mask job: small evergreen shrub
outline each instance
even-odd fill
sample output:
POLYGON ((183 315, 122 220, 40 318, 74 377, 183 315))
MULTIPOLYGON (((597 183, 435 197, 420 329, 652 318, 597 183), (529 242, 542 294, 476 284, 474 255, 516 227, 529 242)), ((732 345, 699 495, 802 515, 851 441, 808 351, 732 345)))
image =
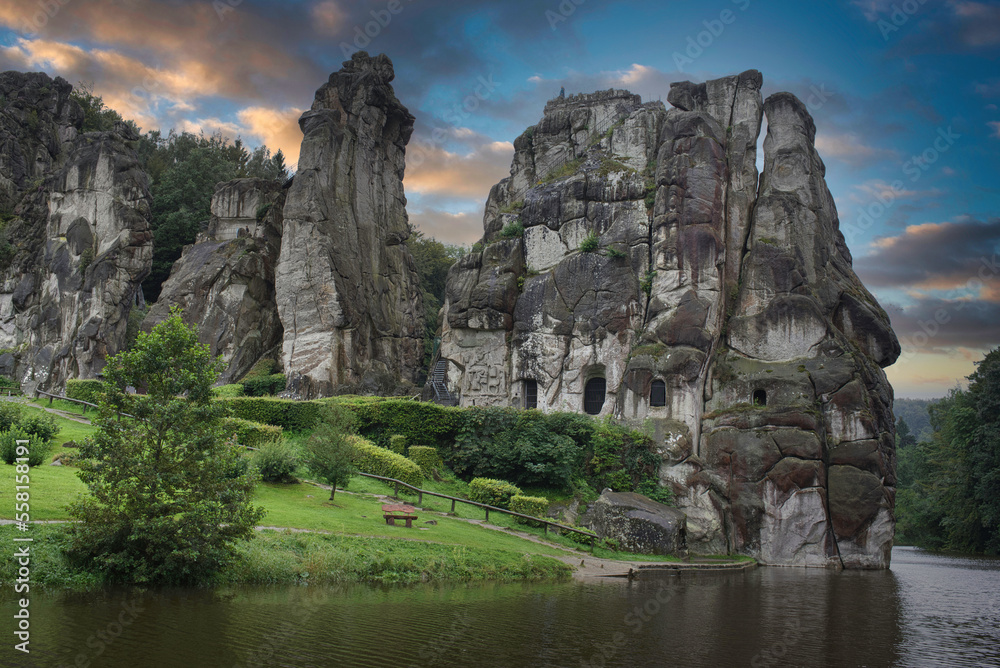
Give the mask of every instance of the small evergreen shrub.
POLYGON ((389 441, 390 445, 389 448, 391 451, 401 455, 406 456, 406 436, 398 434, 390 435, 389 441))
MULTIPOLYGON (((549 501, 543 497, 535 497, 516 495, 510 499, 510 504, 509 509, 515 512, 535 517, 544 518, 548 509, 549 501)), ((533 522, 520 518, 516 518, 517 522, 528 524, 533 522)))
POLYGON ((6 464, 15 464, 17 459, 22 456, 27 456, 29 466, 37 466, 44 463, 51 448, 51 443, 30 434, 25 430, 13 425, 10 429, 0 433, 0 456, 6 464), (17 440, 25 440, 29 441, 27 445, 28 455, 18 455, 17 450, 17 440))
POLYGON ((72 379, 66 381, 66 397, 98 404, 100 396, 104 391, 105 386, 103 381, 92 379, 72 379))
POLYGON ((524 236, 524 227, 521 221, 518 219, 505 224, 505 225, 500 232, 500 237, 506 239, 520 238, 524 236))
POLYGON ((486 478, 474 478, 469 485, 469 496, 470 500, 489 505, 509 509, 511 499, 522 494, 521 490, 516 486, 506 481, 486 478))
POLYGON ((18 427, 32 436, 37 437, 40 441, 49 442, 58 434, 59 428, 54 418, 48 415, 31 414, 21 418, 18 423, 18 427))
POLYGON ((375 445, 363 438, 353 435, 350 439, 355 451, 354 463, 358 470, 365 473, 396 479, 414 486, 419 485, 423 478, 422 472, 419 466, 412 461, 387 449, 375 445))
POLYGON ((259 423, 239 418, 228 417, 222 419, 227 435, 235 435, 238 445, 253 448, 260 448, 266 445, 281 442, 283 431, 281 427, 259 423))
POLYGON ((594 252, 598 250, 599 246, 599 242, 597 234, 594 232, 590 232, 579 245, 579 250, 582 252, 594 252))
POLYGON ((419 465, 425 474, 429 475, 432 471, 440 466, 441 460, 436 448, 427 446, 410 446, 408 453, 408 458, 419 465))
POLYGON ((18 424, 21 419, 21 407, 14 403, 5 401, 0 403, 0 431, 7 431, 14 425, 18 424))
POLYGON ((262 481, 276 483, 295 482, 294 473, 298 465, 297 451, 290 445, 279 439, 279 441, 266 443, 252 455, 252 464, 260 471, 262 481))

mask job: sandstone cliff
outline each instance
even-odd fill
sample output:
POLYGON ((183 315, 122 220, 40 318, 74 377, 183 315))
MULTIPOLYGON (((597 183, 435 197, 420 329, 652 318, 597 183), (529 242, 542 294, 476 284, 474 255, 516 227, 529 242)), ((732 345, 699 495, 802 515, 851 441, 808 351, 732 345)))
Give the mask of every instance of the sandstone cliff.
POLYGON ((402 182, 405 148, 413 129, 414 118, 396 98, 390 83, 394 77, 392 63, 383 55, 373 58, 359 51, 317 91, 313 105, 299 120, 304 135, 298 167, 284 205, 284 230, 275 278, 277 307, 283 329, 282 360, 291 391, 306 398, 364 385, 390 392, 402 381, 414 382, 422 361, 423 306, 415 266, 404 243, 409 233, 402 182))
POLYGON ((213 355, 221 355, 228 364, 219 381, 225 383, 241 379, 261 357, 279 357, 282 331, 275 299, 275 272, 281 241, 285 191, 280 182, 260 179, 238 179, 218 184, 212 200, 209 226, 196 243, 186 247, 163 286, 159 299, 146 316, 142 328, 147 331, 168 317, 172 307, 177 306, 182 309, 185 322, 198 324, 201 342, 209 345, 213 355))
POLYGON ((551 100, 541 121, 516 140, 511 175, 492 189, 486 206, 484 248, 459 260, 449 274, 438 364, 462 405, 536 405, 543 410, 572 410, 652 422, 662 448, 662 482, 672 486, 687 517, 687 545, 697 552, 745 552, 767 563, 867 568, 888 566, 893 527, 894 473, 892 391, 881 369, 895 361, 900 349, 884 312, 855 276, 814 142, 815 126, 804 105, 788 93, 761 100, 761 74, 750 71, 702 84, 683 83, 672 86, 669 110, 621 90, 551 100), (764 114, 769 119, 762 176, 756 170, 757 143, 764 114))
POLYGON ((84 111, 70 96, 72 88, 65 80, 38 73, 0 73, 0 217, 3 223, 0 258, 0 371, 15 376, 29 393, 35 386, 50 389, 73 377, 92 377, 103 368, 106 357, 117 352, 124 343, 129 311, 141 298, 140 282, 150 270, 152 255, 147 178, 127 141, 137 139, 130 128, 122 123, 115 131, 82 133, 84 111))

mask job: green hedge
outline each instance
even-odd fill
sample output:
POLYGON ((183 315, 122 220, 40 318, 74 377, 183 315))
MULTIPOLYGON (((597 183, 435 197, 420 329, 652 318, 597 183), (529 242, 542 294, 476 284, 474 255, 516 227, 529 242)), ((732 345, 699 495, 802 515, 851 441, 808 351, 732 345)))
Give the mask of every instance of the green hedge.
POLYGON ((474 478, 469 485, 469 499, 477 502, 502 508, 509 508, 511 499, 516 496, 522 495, 522 491, 517 486, 505 481, 486 478, 474 478))
POLYGON ((436 449, 429 446, 411 446, 408 451, 408 458, 418 464, 425 473, 429 475, 431 471, 437 468, 441 465, 441 459, 436 449))
POLYGON ((365 397, 338 397, 327 400, 349 407, 358 417, 357 426, 359 433, 380 446, 390 447, 390 438, 394 435, 404 435, 408 444, 446 447, 450 448, 455 437, 462 409, 441 406, 432 403, 397 399, 375 400, 365 397))
POLYGON ((220 398, 216 400, 230 410, 232 416, 252 421, 281 427, 287 431, 305 431, 315 426, 319 418, 320 403, 315 401, 298 401, 268 397, 236 397, 234 398, 220 398))
POLYGON ((282 442, 282 435, 283 431, 281 427, 251 421, 239 418, 229 417, 222 420, 227 435, 236 434, 237 440, 240 445, 258 449, 267 444, 278 443, 282 442))
POLYGON ((353 462, 360 472, 396 479, 414 486, 418 486, 424 478, 420 466, 408 459, 387 449, 380 447, 361 437, 353 436, 349 438, 355 452, 353 462))
POLYGON ((389 437, 389 449, 394 452, 401 455, 406 455, 406 439, 405 435, 395 434, 389 437))
POLYGON ((239 397, 244 396, 243 385, 236 383, 234 384, 228 384, 212 388, 211 392, 213 397, 239 397))
POLYGON ((29 440, 27 446, 29 450, 27 464, 32 467, 44 464, 51 449, 51 442, 40 438, 14 425, 8 430, 0 433, 0 457, 6 464, 15 464, 18 457, 16 440, 29 440))
POLYGON ((104 392, 105 386, 104 382, 96 379, 72 379, 66 381, 66 396, 70 398, 86 401, 93 403, 98 403, 99 395, 104 392))
POLYGON ((287 383, 286 375, 278 373, 265 376, 245 378, 241 383, 245 395, 253 397, 273 395, 277 394, 285 390, 287 383))
MULTIPOLYGON (((543 497, 535 497, 516 495, 511 498, 509 510, 534 517, 544 518, 548 509, 549 501, 543 497)), ((523 523, 531 523, 531 520, 526 520, 516 517, 516 521, 523 523)))

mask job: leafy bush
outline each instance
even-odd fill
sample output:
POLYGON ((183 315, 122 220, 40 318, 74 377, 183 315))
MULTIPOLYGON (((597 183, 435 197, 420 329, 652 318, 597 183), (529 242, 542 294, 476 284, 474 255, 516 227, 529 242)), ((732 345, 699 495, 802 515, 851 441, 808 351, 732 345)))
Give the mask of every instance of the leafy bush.
POLYGON ((639 484, 638 492, 657 502, 667 505, 673 505, 675 499, 672 490, 659 484, 658 480, 654 478, 648 478, 639 484))
POLYGON ((21 390, 20 385, 17 381, 0 375, 0 393, 10 392, 16 394, 20 394, 21 390))
POLYGON ((298 465, 298 458, 295 449, 289 444, 281 440, 265 443, 260 449, 253 453, 252 462, 260 473, 262 480, 274 483, 295 482, 294 473, 298 465))
POLYGON ((461 424, 454 446, 447 460, 457 474, 466 479, 473 477, 490 477, 511 480, 518 484, 538 484, 567 489, 574 472, 582 466, 587 442, 574 439, 585 434, 587 430, 581 429, 579 419, 591 421, 583 415, 569 419, 558 418, 535 411, 523 411, 511 408, 474 407, 460 411, 461 424), (567 433, 562 428, 568 428, 573 434, 567 433))
POLYGON ((424 473, 428 475, 441 464, 441 459, 436 448, 425 446, 410 446, 408 453, 408 458, 420 466, 424 473))
POLYGON ((287 380, 285 375, 279 373, 265 376, 246 378, 241 383, 244 395, 252 397, 275 395, 281 392, 286 388, 287 380))
POLYGON ((105 390, 105 385, 103 381, 92 379, 71 379, 66 381, 66 397, 93 403, 98 403, 100 396, 105 390))
POLYGON ((423 479, 423 475, 419 466, 412 461, 387 449, 377 446, 363 438, 356 436, 350 436, 350 441, 354 449, 354 465, 362 472, 396 479, 414 486, 418 485, 423 479))
POLYGON ((21 419, 21 408, 17 404, 10 402, 4 401, 0 403, 0 431, 7 431, 14 425, 18 424, 21 419))
POLYGON ((33 467, 44 463, 51 448, 51 443, 30 434, 25 430, 14 425, 9 429, 0 433, 0 456, 6 464, 14 464, 16 459, 24 455, 18 455, 16 440, 28 440, 28 465, 33 467))
POLYGON ((228 384, 212 388, 212 393, 213 397, 237 397, 244 396, 243 384, 235 383, 237 384, 228 384))
POLYGON ((349 407, 356 414, 358 433, 383 447, 390 447, 390 436, 403 435, 409 445, 425 445, 451 447, 463 409, 441 406, 434 403, 395 399, 389 400, 375 400, 351 397, 327 400, 349 407))
POLYGON ((281 442, 283 430, 279 427, 237 418, 222 418, 222 423, 227 435, 235 435, 238 445, 253 448, 260 448, 266 445, 281 442))
POLYGON ((524 236, 524 227, 522 223, 519 219, 506 223, 500 232, 500 237, 506 239, 520 238, 524 236))
POLYGON ((598 422, 592 438, 593 454, 586 467, 588 475, 594 482, 597 489, 610 488, 616 491, 628 491, 639 490, 642 484, 646 483, 645 489, 655 492, 649 485, 648 481, 653 480, 653 485, 657 485, 655 477, 661 460, 654 452, 652 440, 643 433, 614 422, 609 418, 598 422))
MULTIPOLYGON (((510 503, 509 510, 534 517, 544 518, 548 508, 549 502, 547 498, 516 495, 510 499, 510 503)), ((525 520, 517 517, 516 521, 520 523, 531 523, 531 520, 525 520)))
POLYGON ((469 485, 469 498, 474 501, 485 504, 502 508, 509 508, 512 498, 522 494, 521 490, 516 486, 506 481, 487 478, 474 478, 469 485))
POLYGON ((579 245, 579 250, 582 252, 595 252, 599 247, 599 242, 597 234, 594 232, 590 232, 579 245))
POLYGON ((389 442, 390 442, 389 449, 394 452, 401 455, 406 456, 406 437, 399 434, 390 435, 389 442))
POLYGON ((319 418, 319 410, 322 404, 314 401, 298 401, 268 397, 235 397, 215 399, 229 410, 232 416, 252 421, 281 427, 287 431, 305 431, 315 426, 319 418))
POLYGON ((21 429, 42 441, 49 442, 55 437, 59 430, 59 428, 54 418, 48 415, 32 414, 23 417, 19 420, 18 425, 21 429))

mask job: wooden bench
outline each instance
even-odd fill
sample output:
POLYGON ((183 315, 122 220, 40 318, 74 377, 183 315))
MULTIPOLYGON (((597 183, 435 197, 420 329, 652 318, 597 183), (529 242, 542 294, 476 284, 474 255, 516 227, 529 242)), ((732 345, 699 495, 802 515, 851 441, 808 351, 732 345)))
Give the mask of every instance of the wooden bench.
POLYGON ((416 509, 411 506, 399 504, 385 504, 381 506, 386 524, 395 526, 395 520, 405 520, 405 524, 406 528, 412 528, 412 521, 419 518, 414 514, 416 509))

